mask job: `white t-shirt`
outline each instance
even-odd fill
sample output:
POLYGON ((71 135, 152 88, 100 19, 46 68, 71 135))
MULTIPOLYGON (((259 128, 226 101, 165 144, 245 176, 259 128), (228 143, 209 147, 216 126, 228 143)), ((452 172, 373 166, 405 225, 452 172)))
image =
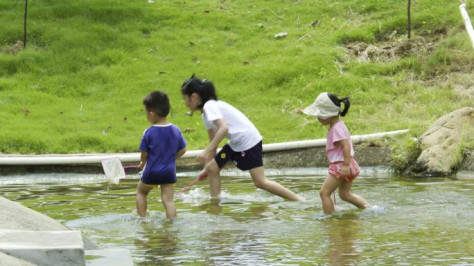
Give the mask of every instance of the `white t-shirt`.
POLYGON ((257 129, 245 115, 233 106, 222 101, 210 100, 204 104, 202 118, 207 130, 212 129, 217 130, 217 126, 213 123, 218 119, 223 119, 228 128, 227 138, 230 139, 228 143, 232 150, 239 152, 247 150, 253 147, 261 141, 262 137, 257 129))

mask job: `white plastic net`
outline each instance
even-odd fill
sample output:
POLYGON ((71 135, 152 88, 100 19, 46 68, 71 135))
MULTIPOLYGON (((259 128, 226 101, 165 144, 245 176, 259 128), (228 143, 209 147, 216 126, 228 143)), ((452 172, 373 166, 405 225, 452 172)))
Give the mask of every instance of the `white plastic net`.
POLYGON ((114 184, 119 184, 119 180, 125 178, 126 175, 124 169, 120 160, 118 157, 115 157, 111 158, 105 159, 101 161, 102 165, 107 181, 114 184))

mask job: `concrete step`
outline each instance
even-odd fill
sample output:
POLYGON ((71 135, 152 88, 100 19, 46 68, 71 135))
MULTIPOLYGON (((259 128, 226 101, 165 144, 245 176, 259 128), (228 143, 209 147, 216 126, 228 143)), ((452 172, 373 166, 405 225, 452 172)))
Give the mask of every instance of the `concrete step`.
MULTIPOLYGON (((18 203, 6 199, 0 196, 0 229, 11 230, 38 231, 68 231, 70 229, 53 219, 47 216, 26 207, 18 203)), ((97 246, 86 237, 83 236, 84 246, 87 249, 97 249, 97 246)))
POLYGON ((80 231, 33 231, 11 230, 0 230, 0 251, 6 254, 31 263, 39 265, 53 265, 58 266, 63 265, 68 266, 85 265, 84 248, 82 237, 80 231))
POLYGON ((30 263, 26 261, 7 255, 1 252, 0 253, 0 265, 4 266, 35 266, 35 264, 30 263))
POLYGON ((133 266, 134 264, 129 250, 123 249, 109 249, 105 250, 85 250, 86 265, 91 266, 133 266))

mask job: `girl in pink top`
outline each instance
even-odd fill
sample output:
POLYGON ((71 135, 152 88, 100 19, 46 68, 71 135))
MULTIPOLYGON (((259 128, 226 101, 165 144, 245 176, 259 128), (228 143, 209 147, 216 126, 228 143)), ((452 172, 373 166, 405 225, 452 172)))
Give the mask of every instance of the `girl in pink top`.
POLYGON ((364 198, 354 194, 350 191, 353 180, 358 176, 360 171, 357 162, 353 159, 354 153, 353 146, 349 132, 343 121, 339 119, 339 116, 345 116, 350 106, 349 98, 345 98, 339 99, 336 95, 325 92, 317 96, 314 103, 303 110, 303 113, 317 117, 319 121, 322 125, 329 125, 329 129, 327 135, 326 154, 330 163, 329 167, 328 174, 319 192, 322 203, 323 210, 325 214, 331 214, 334 210, 334 203, 331 199, 331 194, 337 189, 341 199, 354 205, 359 208, 364 209, 370 206, 364 198), (341 103, 345 105, 341 113, 341 103))

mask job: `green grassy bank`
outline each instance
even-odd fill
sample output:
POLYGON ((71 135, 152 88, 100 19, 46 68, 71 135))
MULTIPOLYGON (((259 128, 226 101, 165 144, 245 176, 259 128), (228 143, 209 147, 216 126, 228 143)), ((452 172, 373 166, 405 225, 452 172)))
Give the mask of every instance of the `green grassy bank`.
MULTIPOLYGON (((414 0, 412 6, 412 41, 408 43, 406 35, 406 1, 378 0, 348 0, 340 1, 318 0, 271 1, 265 0, 240 1, 216 0, 189 1, 161 0, 156 2, 119 0, 78 0, 74 1, 44 0, 30 1, 28 20, 29 35, 26 49, 18 49, 14 44, 23 39, 23 1, 0 0, 0 153, 15 153, 135 152, 144 129, 149 127, 140 101, 147 92, 157 89, 166 91, 171 97, 172 111, 169 120, 183 130, 190 149, 203 148, 208 141, 199 115, 188 117, 179 91, 181 83, 193 73, 214 82, 220 99, 229 102, 247 114, 260 130, 266 143, 326 137, 325 132, 316 119, 299 115, 299 110, 311 103, 320 91, 329 91, 352 99, 351 109, 344 119, 353 134, 363 134, 410 128, 413 136, 421 134, 440 116, 462 107, 473 106, 472 95, 465 94, 474 81, 474 53, 458 9, 458 0, 414 0), (285 38, 277 39, 273 35, 285 31, 289 34, 285 38)), ((468 4, 470 14, 474 16, 474 1, 468 4)))

